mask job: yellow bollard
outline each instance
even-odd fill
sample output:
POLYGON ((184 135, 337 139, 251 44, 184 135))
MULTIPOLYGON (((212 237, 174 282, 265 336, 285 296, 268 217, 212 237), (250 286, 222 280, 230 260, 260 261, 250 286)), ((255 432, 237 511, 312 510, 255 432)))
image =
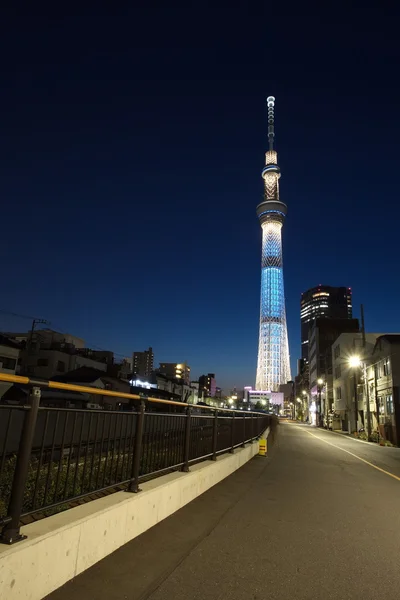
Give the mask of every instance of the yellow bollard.
POLYGON ((257 453, 261 456, 266 456, 267 454, 267 440, 265 439, 260 439, 259 442, 259 453, 257 453))

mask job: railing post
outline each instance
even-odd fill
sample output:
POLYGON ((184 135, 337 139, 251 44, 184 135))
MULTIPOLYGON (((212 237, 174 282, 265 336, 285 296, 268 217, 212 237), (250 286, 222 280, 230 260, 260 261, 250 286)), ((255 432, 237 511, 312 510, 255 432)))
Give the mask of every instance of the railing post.
POLYGON ((253 441, 255 437, 254 434, 254 427, 253 412, 251 412, 251 441, 253 441))
POLYGON ((212 455, 211 460, 216 461, 217 459, 217 447, 218 427, 218 410, 215 410, 215 412, 213 424, 213 428, 212 447, 212 455))
POLYGON ((256 416, 256 422, 257 440, 261 439, 260 438, 261 433, 262 429, 263 417, 259 417, 261 416, 258 414, 256 416))
POLYGON ((243 419, 243 436, 242 445, 240 445, 244 448, 245 447, 246 431, 246 417, 244 412, 243 419))
POLYGON ((137 416, 136 428, 135 435, 134 452, 132 462, 131 480, 128 487, 129 492, 137 493, 141 491, 139 487, 139 477, 141 457, 144 424, 145 410, 145 404, 144 400, 141 400, 139 410, 137 416))
POLYGON ((184 453, 182 471, 185 472, 189 472, 189 462, 190 442, 191 420, 191 408, 189 405, 186 410, 185 431, 184 453))
POLYGON ((30 406, 25 415, 19 446, 11 492, 8 508, 8 517, 7 522, 3 528, 0 537, 0 542, 10 545, 27 538, 20 533, 20 518, 23 508, 25 486, 29 468, 33 439, 35 431, 41 395, 39 386, 31 389, 29 401, 30 406))
POLYGON ((235 417, 235 412, 232 413, 231 426, 231 446, 230 453, 233 454, 234 452, 234 435, 235 417))

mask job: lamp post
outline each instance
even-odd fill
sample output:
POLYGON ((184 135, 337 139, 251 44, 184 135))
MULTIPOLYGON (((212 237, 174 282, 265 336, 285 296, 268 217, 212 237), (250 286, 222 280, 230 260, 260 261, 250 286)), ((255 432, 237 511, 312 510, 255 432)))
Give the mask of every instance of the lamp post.
MULTIPOLYGON (((300 397, 297 397, 296 400, 296 405, 295 403, 296 410, 295 408, 296 420, 298 417, 298 409, 297 404, 301 405, 302 403, 302 401, 300 397)), ((302 411, 302 417, 304 417, 304 411, 302 411)))
MULTIPOLYGON (((364 380, 366 401, 367 405, 366 409, 367 415, 367 440, 371 442, 371 419, 370 406, 369 389, 367 377, 367 372, 366 363, 357 356, 352 356, 349 360, 349 366, 355 369, 362 368, 364 380)), ((356 373, 354 376, 355 401, 356 423, 356 430, 358 430, 357 423, 358 425, 358 403, 357 392, 356 373)))
POLYGON ((309 414, 308 397, 307 393, 304 389, 302 392, 303 400, 303 406, 307 409, 304 411, 306 414, 306 420, 309 421, 309 414))
POLYGON ((322 378, 319 378, 317 381, 318 401, 317 408, 316 421, 316 425, 320 427, 322 426, 322 408, 321 395, 324 382, 322 378))
POLYGON ((291 419, 294 420, 295 420, 295 406, 293 402, 290 402, 290 406, 291 410, 290 409, 291 415, 291 419))

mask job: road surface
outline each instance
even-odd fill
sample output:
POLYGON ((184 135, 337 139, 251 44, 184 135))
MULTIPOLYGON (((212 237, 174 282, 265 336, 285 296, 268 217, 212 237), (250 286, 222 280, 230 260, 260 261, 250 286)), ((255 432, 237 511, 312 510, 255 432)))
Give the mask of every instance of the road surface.
POLYGON ((396 598, 400 596, 400 449, 378 447, 308 426, 282 424, 274 447, 268 458, 257 457, 241 469, 187 506, 49 596, 50 600, 124 600, 264 600, 311 599, 331 600, 396 598))

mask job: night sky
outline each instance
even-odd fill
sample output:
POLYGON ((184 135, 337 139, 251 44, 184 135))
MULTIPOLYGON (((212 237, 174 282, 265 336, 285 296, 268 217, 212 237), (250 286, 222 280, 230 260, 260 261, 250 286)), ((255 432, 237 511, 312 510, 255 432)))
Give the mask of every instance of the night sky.
MULTIPOLYGON (((267 146, 266 96, 276 96, 276 147, 282 172, 280 193, 289 210, 283 233, 285 289, 293 376, 300 351, 299 301, 301 292, 317 284, 352 286, 356 316, 364 302, 367 331, 400 331, 399 222, 400 108, 398 18, 377 13, 361 17, 359 11, 317 17, 269 14, 265 8, 273 3, 241 3, 241 10, 224 3, 149 4, 140 9, 95 17, 31 17, 3 20, 1 36, 0 150, 1 220, 2 224, 0 310, 49 319, 53 328, 83 337, 89 346, 110 349, 123 356, 152 345, 158 361, 189 361, 194 378, 204 372, 216 372, 217 384, 226 388, 254 384, 258 341, 261 229, 254 211, 263 191, 261 171, 267 146)), ((0 329, 27 330, 30 320, 0 314, 0 329)))

